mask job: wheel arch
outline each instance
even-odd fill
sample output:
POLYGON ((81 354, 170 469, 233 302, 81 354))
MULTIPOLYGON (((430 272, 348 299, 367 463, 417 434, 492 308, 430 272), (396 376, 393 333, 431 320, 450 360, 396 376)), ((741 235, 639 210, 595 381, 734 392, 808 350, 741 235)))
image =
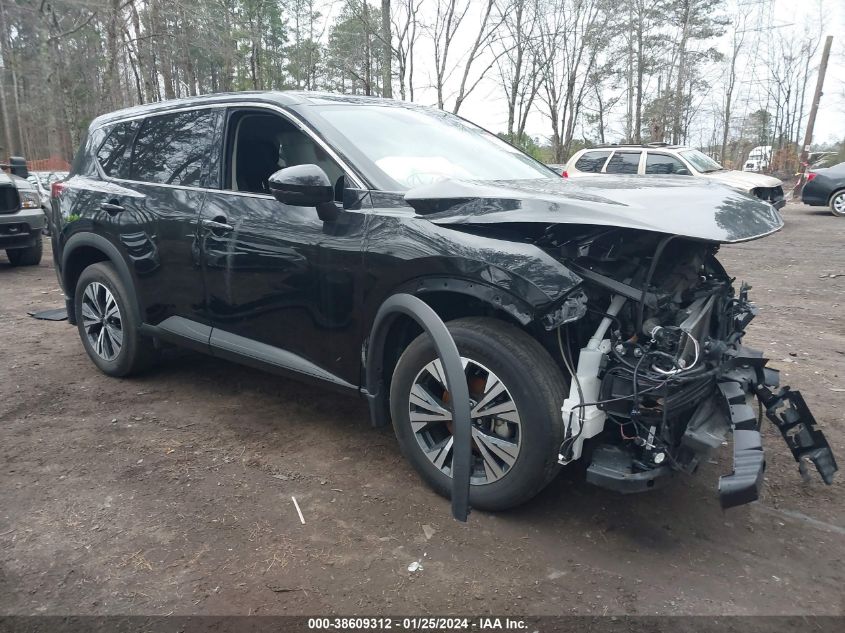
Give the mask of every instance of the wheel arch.
MULTIPOLYGON (((528 303, 497 287, 479 282, 440 277, 435 277, 416 281, 396 290, 396 294, 407 293, 417 297, 427 304, 445 322, 467 316, 484 316, 501 320, 526 330, 535 318, 534 311, 528 303)), ((377 323, 365 343, 364 358, 367 359, 367 352, 370 348, 381 351, 380 366, 380 383, 374 383, 365 365, 365 388, 368 394, 375 394, 370 400, 372 423, 377 427, 389 425, 390 421, 388 396, 393 372, 400 356, 407 346, 424 331, 412 317, 399 313, 394 318, 377 323)))
POLYGON ((69 238, 63 249, 61 272, 62 284, 65 291, 68 319, 71 324, 75 324, 75 302, 76 286, 83 271, 89 266, 96 263, 107 262, 113 265, 132 299, 130 307, 140 324, 141 320, 140 313, 134 293, 134 284, 130 270, 117 247, 105 238, 99 235, 91 233, 77 233, 69 238))

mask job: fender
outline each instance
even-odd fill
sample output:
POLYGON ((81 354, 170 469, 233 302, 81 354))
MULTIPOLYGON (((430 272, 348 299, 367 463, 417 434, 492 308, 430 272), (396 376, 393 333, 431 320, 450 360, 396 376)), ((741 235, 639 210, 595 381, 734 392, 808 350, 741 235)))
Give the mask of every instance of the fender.
POLYGON ((446 292, 459 294, 479 300, 494 309, 503 311, 523 325, 530 323, 535 317, 535 310, 528 302, 507 290, 483 282, 444 276, 434 276, 416 279, 404 283, 394 290, 395 294, 404 293, 423 298, 427 295, 436 292, 446 292))
MULTIPOLYGON (((383 307, 396 296, 407 295, 421 299, 426 307, 434 312, 425 302, 426 295, 436 292, 445 292, 463 295, 479 300, 493 309, 505 312, 523 326, 537 321, 548 331, 564 323, 581 318, 586 311, 586 296, 577 288, 562 298, 547 305, 540 313, 526 301, 504 289, 481 282, 451 277, 436 276, 421 278, 407 282, 394 289, 394 293, 388 296, 379 307, 378 313, 372 321, 369 337, 363 341, 362 353, 365 375, 363 392, 370 404, 371 422, 374 427, 382 427, 390 424, 387 414, 387 396, 380 391, 382 387, 381 361, 386 338, 395 319, 378 319, 383 307), (371 365, 374 358, 378 358, 378 371, 372 372, 371 365), (379 356, 374 356, 374 350, 378 351, 379 356)), ((400 312, 413 316, 404 310, 400 312)))
POLYGON ((481 281, 442 276, 431 276, 406 282, 395 289, 395 293, 405 293, 425 299, 425 295, 437 292, 449 292, 471 297, 480 301, 493 309, 506 313, 523 327, 535 321, 540 323, 547 330, 551 330, 565 323, 581 318, 586 311, 586 296, 577 286, 571 289, 555 300, 540 306, 533 305, 526 300, 504 288, 481 281))
POLYGON ((143 322, 137 302, 134 295, 134 281, 130 269, 118 248, 106 238, 97 234, 85 232, 79 232, 70 236, 64 245, 61 264, 62 285, 65 291, 65 299, 69 323, 75 324, 75 288, 69 288, 68 271, 68 265, 74 253, 81 247, 90 247, 98 250, 105 254, 109 262, 113 264, 120 278, 130 295, 129 308, 133 313, 139 323, 143 322))
MULTIPOLYGON (((410 296, 419 301, 435 314, 434 310, 424 300, 426 295, 436 292, 448 292, 471 297, 479 300, 492 308, 503 311, 515 319, 523 326, 534 320, 534 311, 530 304, 505 290, 479 282, 450 277, 436 276, 407 281, 399 286, 379 304, 377 313, 370 322, 371 328, 362 346, 362 358, 365 374, 363 392, 370 404, 371 422, 374 427, 384 427, 390 424, 387 412, 387 396, 380 391, 383 385, 381 365, 385 342, 390 329, 398 313, 393 314, 392 318, 379 318, 385 305, 397 296, 410 296), (377 371, 373 371, 372 365, 376 357, 378 365, 377 371), (378 355, 374 355, 374 350, 378 350, 378 355)), ((403 310, 399 311, 414 318, 413 314, 403 310)))

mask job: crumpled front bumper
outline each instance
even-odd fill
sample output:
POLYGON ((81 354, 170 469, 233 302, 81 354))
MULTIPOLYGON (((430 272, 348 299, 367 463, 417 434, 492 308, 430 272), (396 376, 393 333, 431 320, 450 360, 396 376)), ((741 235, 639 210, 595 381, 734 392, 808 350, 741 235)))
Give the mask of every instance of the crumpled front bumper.
POLYGON ((618 446, 600 445, 594 450, 586 474, 587 482, 622 493, 637 493, 659 488, 669 480, 675 471, 694 472, 703 457, 723 444, 729 431, 733 436, 733 472, 720 478, 718 488, 720 504, 725 509, 758 500, 761 491, 766 463, 760 426, 763 418, 757 411, 760 404, 765 414, 780 431, 798 464, 802 476, 808 478, 807 461, 814 463, 825 483, 831 484, 837 465, 829 445, 800 393, 787 387, 778 390, 780 373, 766 366, 767 360, 761 353, 741 345, 732 351, 727 367, 717 380, 713 394, 701 402, 688 424, 672 463, 646 470, 636 468, 630 454, 618 446))
POLYGON ((755 501, 759 496, 766 464, 760 431, 761 418, 748 403, 751 393, 756 396, 767 417, 780 431, 796 462, 803 477, 808 478, 807 461, 814 463, 824 482, 830 485, 838 468, 830 446, 799 391, 784 387, 774 393, 779 384, 778 371, 765 367, 767 361, 761 352, 742 346, 734 354, 733 363, 736 368, 723 376, 719 383, 719 390, 729 413, 733 439, 733 473, 719 478, 719 496, 721 507, 727 508, 755 501))

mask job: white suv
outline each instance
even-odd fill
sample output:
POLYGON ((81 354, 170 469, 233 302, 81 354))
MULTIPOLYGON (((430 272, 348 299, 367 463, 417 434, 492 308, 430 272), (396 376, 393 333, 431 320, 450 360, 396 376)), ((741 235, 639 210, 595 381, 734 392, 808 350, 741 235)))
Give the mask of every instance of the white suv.
POLYGON ((762 174, 725 169, 710 157, 698 150, 686 147, 655 143, 646 145, 612 145, 580 150, 570 158, 563 173, 564 177, 575 178, 600 174, 661 175, 689 176, 709 179, 748 193, 768 202, 779 210, 785 203, 782 180, 762 174))

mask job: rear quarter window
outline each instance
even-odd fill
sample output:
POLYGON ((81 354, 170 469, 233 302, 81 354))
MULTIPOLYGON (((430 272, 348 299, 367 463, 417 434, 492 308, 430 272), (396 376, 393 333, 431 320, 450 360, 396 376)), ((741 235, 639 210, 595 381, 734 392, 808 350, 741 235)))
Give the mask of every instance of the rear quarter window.
POLYGON ((110 177, 121 178, 128 178, 132 142, 140 124, 138 121, 130 121, 116 124, 109 132, 105 140, 99 148, 96 155, 103 172, 110 177))
POLYGON ((575 163, 575 168, 579 171, 589 173, 599 173, 604 165, 611 152, 609 151, 590 151, 583 154, 575 163))
POLYGON ((153 183, 187 186, 203 186, 207 163, 214 150, 214 138, 218 113, 214 110, 203 109, 151 117, 145 120, 135 139, 129 179, 153 183))

